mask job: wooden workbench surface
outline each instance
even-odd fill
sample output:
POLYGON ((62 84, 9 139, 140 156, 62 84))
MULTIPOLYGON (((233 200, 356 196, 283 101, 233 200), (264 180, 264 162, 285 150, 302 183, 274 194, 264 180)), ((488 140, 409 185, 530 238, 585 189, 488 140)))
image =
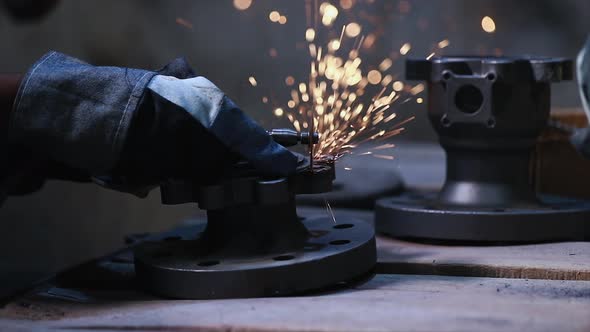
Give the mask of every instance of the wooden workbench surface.
MULTIPOLYGON (((154 331, 421 331, 590 331, 590 281, 558 281, 515 279, 381 274, 351 289, 300 297, 200 301, 173 301, 157 299, 134 293, 112 294, 71 294, 72 301, 58 301, 45 297, 22 298, 2 309, 0 325, 17 329, 45 328, 50 329, 117 331, 139 330, 154 331)), ((59 290, 49 290, 45 295, 59 293, 59 290)))
MULTIPOLYGON (((510 278, 544 279, 553 280, 590 280, 590 242, 572 242, 508 245, 479 245, 475 246, 459 245, 438 245, 409 242, 395 239, 385 236, 378 236, 377 240, 378 254, 377 272, 382 273, 415 274, 510 278)), ((336 220, 353 217, 372 223, 374 216, 373 211, 335 209, 336 220)), ((326 213, 325 209, 310 208, 300 209, 300 215, 310 215, 326 213)))
POLYGON ((378 240, 378 273, 397 273, 462 276, 539 279, 556 280, 585 280, 590 281, 590 242, 575 242, 493 246, 449 246, 420 244, 397 240, 381 236, 378 240))
MULTIPOLYGON (((411 243, 379 236, 377 275, 351 288, 303 296, 275 298, 198 301, 177 301, 160 299, 136 291, 124 290, 104 292, 57 288, 48 283, 42 288, 15 299, 0 309, 0 330, 130 331, 387 331, 590 331, 590 242, 581 242, 502 246, 451 246, 411 243)), ((372 212, 336 209, 336 220, 345 216, 372 221, 372 212)), ((324 209, 302 209, 301 215, 325 213, 324 209)))

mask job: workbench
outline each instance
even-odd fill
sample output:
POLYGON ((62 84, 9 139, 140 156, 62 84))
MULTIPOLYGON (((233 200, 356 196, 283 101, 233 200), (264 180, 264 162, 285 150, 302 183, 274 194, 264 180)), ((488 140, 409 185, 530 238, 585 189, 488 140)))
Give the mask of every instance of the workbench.
MULTIPOLYGON (((218 300, 169 300, 155 297, 134 289, 132 284, 113 289, 81 289, 57 287, 52 280, 46 281, 25 294, 15 297, 0 310, 0 325, 7 330, 130 331, 402 331, 590 331, 590 242, 553 243, 507 246, 449 246, 411 243, 378 236, 378 264, 374 274, 350 284, 292 297, 218 300)), ((345 214, 371 221, 372 212, 340 209, 336 211, 336 218, 345 214)), ((119 255, 113 263, 129 264, 131 260, 119 255)), ((321 209, 306 208, 299 213, 322 213, 321 209)))

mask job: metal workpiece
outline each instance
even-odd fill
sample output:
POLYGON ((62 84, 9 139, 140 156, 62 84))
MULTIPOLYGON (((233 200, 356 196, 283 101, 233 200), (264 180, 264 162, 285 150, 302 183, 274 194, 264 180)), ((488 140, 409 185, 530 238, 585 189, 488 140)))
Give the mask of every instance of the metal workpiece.
POLYGON ((191 185, 190 181, 170 183, 162 187, 162 201, 170 204, 197 203, 200 208, 207 210, 207 225, 195 226, 192 232, 155 242, 147 241, 134 248, 136 277, 146 291, 165 297, 189 299, 204 299, 273 296, 294 294, 330 286, 360 277, 371 271, 376 262, 376 252, 374 230, 368 223, 350 218, 340 218, 336 221, 329 213, 311 218, 298 218, 295 202, 296 195, 329 192, 335 176, 333 163, 325 161, 311 165, 304 157, 300 157, 300 164, 295 175, 283 178, 270 178, 258 174, 245 163, 236 163, 233 172, 216 184, 201 186, 191 185))
POLYGON ((216 185, 200 187, 196 190, 196 196, 195 201, 199 203, 199 208, 206 210, 214 210, 246 205, 247 204, 260 206, 281 204, 288 202, 294 198, 294 195, 323 193, 331 190, 334 177, 333 167, 326 165, 314 165, 314 171, 313 172, 306 168, 300 170, 292 176, 287 178, 267 179, 251 176, 241 178, 239 177, 226 180, 216 185))
POLYGON ((233 233, 220 227, 213 231, 211 220, 205 229, 196 226, 191 233, 202 234, 185 237, 176 236, 162 242, 147 242, 138 246, 135 251, 135 269, 142 286, 150 292, 160 296, 184 299, 209 299, 281 296, 297 294, 336 285, 342 282, 352 281, 364 275, 372 269, 376 261, 374 229, 367 222, 343 217, 336 225, 330 217, 319 216, 314 218, 292 221, 285 227, 285 220, 273 219, 271 228, 284 227, 283 237, 277 237, 275 231, 265 227, 251 228, 237 217, 232 225, 233 233), (294 226, 295 230, 291 230, 298 236, 287 236, 287 230, 294 226), (216 237, 220 231, 223 240, 216 237))
POLYGON ((446 153, 446 180, 441 190, 436 194, 420 193, 382 199, 376 204, 376 226, 378 231, 400 237, 445 240, 480 241, 532 241, 582 239, 590 237, 590 206, 587 202, 546 197, 537 195, 532 184, 531 156, 538 138, 547 125, 550 112, 550 83, 572 79, 572 62, 564 59, 521 57, 441 57, 428 60, 407 60, 406 75, 408 79, 426 81, 428 96, 428 117, 439 137, 439 141, 446 153))
POLYGON ((202 210, 210 210, 240 206, 247 204, 254 205, 269 205, 287 202, 296 195, 305 194, 315 194, 328 192, 332 190, 332 184, 335 178, 334 165, 329 162, 315 163, 310 170, 309 161, 300 155, 300 164, 296 173, 289 177, 281 178, 268 178, 258 175, 245 165, 239 165, 234 173, 227 176, 218 183, 210 185, 195 185, 189 181, 169 181, 161 186, 161 193, 162 203, 172 205, 190 203, 197 203, 202 210))

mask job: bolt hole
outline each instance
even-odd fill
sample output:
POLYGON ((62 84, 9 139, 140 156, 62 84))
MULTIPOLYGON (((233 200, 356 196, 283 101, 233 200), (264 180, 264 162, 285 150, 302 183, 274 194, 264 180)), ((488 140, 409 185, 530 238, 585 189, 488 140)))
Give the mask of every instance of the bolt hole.
POLYGON ((171 236, 164 238, 164 241, 169 241, 169 242, 173 241, 177 241, 182 239, 182 237, 178 236, 171 236))
POLYGON ((470 84, 466 84, 459 88, 455 95, 455 104, 458 109, 463 112, 469 114, 473 114, 480 110, 484 100, 484 97, 481 91, 475 86, 470 84))
POLYGON ((493 209, 493 212, 506 212, 506 210, 501 208, 497 208, 493 209))
POLYGON ((354 227, 354 225, 352 224, 341 224, 333 226, 334 229, 346 229, 354 227))
POLYGON ((216 265, 220 264, 220 262, 215 260, 210 260, 212 261, 205 261, 198 263, 198 266, 205 267, 213 266, 216 265))
POLYGON ((450 73, 451 72, 445 71, 442 76, 444 80, 450 80, 452 78, 452 74, 450 73))
POLYGON ((496 123, 497 122, 493 119, 488 119, 487 123, 487 127, 491 128, 495 127, 496 123))
POLYGON ((496 79, 496 75, 493 73, 488 73, 486 77, 488 80, 493 81, 496 79))
POLYGON ((330 242, 331 245, 344 245, 349 243, 352 241, 346 240, 335 240, 330 242))
POLYGON ((445 116, 444 115, 441 119, 441 124, 446 127, 449 127, 451 125, 451 121, 445 116))
POLYGON ((432 205, 428 205, 424 207, 424 209, 429 210, 436 210, 438 209, 434 206, 432 205))
POLYGON ((273 260, 278 261, 286 261, 291 260, 295 258, 293 255, 283 255, 275 257, 274 256, 273 260))

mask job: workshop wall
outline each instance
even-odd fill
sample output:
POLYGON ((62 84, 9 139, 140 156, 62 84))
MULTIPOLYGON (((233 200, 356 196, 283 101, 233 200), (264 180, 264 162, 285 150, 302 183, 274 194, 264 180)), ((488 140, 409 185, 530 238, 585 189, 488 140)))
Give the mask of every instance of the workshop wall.
MULTIPOLYGON (((214 1, 164 0, 145 1, 137 0, 119 1, 115 0, 85 1, 64 0, 52 14, 37 23, 19 24, 0 13, 0 39, 3 43, 0 70, 4 72, 22 72, 45 52, 52 49, 73 55, 92 63, 157 69, 176 56, 186 56, 198 72, 214 81, 253 116, 267 126, 286 125, 271 115, 272 106, 261 103, 262 96, 289 93, 268 83, 277 80, 277 73, 289 73, 297 78, 304 78, 308 70, 307 58, 301 56, 303 33, 306 27, 304 1, 280 0, 254 0, 253 6, 246 11, 237 11, 230 0, 214 1), (278 25, 269 22, 267 13, 275 9, 288 16, 288 24, 278 25), (261 84, 255 89, 247 81, 253 74, 261 84), (190 24, 177 24, 178 17, 190 24), (276 50, 277 57, 270 56, 272 47, 276 50)), ((363 5, 364 17, 371 17, 380 31, 376 46, 363 57, 365 62, 377 64, 408 40, 412 45, 410 56, 422 57, 428 55, 433 44, 449 38, 451 45, 444 51, 448 54, 482 53, 529 54, 574 57, 590 30, 590 23, 584 15, 590 11, 590 2, 583 0, 541 0, 513 1, 453 0, 439 1, 411 0, 408 13, 400 16, 398 0, 366 0, 373 5, 363 5), (493 17, 498 29, 492 34, 483 32, 479 23, 485 14, 493 17)), ((0 273, 5 276, 34 275, 55 270, 116 248, 125 233, 165 229, 193 213, 191 207, 161 207, 157 191, 147 200, 107 191, 94 186, 54 182, 37 194, 27 197, 9 199, 0 212, 3 230, 0 234, 0 273)), ((399 106, 399 113, 418 117, 399 140, 433 140, 433 134, 424 115, 424 105, 409 103, 399 106)), ((578 107, 579 101, 574 83, 563 83, 554 88, 554 105, 561 107, 578 107)), ((402 76, 403 62, 399 61, 394 69, 402 76)))

